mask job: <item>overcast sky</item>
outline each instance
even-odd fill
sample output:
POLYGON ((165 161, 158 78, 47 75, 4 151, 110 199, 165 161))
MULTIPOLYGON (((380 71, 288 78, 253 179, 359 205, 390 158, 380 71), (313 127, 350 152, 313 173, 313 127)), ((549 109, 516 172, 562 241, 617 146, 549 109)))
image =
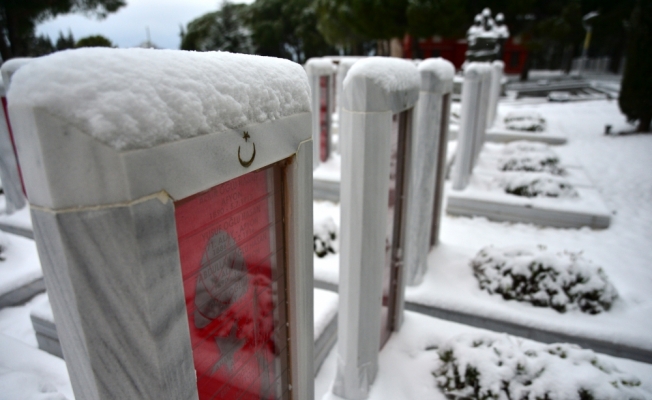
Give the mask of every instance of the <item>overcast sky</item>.
MULTIPOLYGON (((185 28, 188 22, 208 12, 217 10, 222 0, 127 0, 127 5, 103 20, 99 20, 76 14, 65 15, 42 23, 37 28, 37 33, 49 35, 52 40, 56 41, 60 31, 67 35, 68 29, 72 31, 74 38, 77 40, 85 36, 100 34, 106 37, 119 47, 132 47, 138 45, 146 40, 146 28, 149 28, 152 42, 160 48, 179 49, 180 39, 179 33, 181 24, 185 28)), ((254 0, 239 0, 231 2, 242 3, 250 3, 254 0)))

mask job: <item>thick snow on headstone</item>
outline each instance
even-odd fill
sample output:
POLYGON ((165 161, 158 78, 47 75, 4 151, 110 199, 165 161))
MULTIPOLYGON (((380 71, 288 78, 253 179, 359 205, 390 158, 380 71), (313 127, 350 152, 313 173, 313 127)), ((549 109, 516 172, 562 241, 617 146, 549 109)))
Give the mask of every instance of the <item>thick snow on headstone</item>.
POLYGON ((310 90, 305 71, 299 64, 280 59, 223 52, 191 52, 171 50, 88 48, 61 52, 36 59, 22 68, 14 75, 8 97, 9 104, 44 108, 49 112, 70 122, 107 145, 120 150, 141 149, 164 143, 229 129, 234 129, 253 123, 261 123, 304 112, 310 112, 310 90))
POLYGON ((412 62, 403 59, 387 57, 371 57, 357 61, 352 67, 344 80, 344 86, 348 86, 350 81, 362 76, 370 80, 383 89, 388 92, 410 90, 419 88, 420 84, 419 74, 416 73, 416 68, 412 62))

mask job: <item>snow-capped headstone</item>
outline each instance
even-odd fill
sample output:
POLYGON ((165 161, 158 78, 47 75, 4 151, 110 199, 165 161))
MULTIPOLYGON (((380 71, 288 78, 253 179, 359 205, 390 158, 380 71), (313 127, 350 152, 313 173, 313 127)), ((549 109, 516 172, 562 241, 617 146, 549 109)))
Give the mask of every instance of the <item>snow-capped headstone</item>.
POLYGON ((338 367, 333 393, 347 399, 361 399, 366 397, 377 373, 379 348, 386 342, 392 331, 398 330, 402 321, 404 280, 402 267, 405 249, 405 201, 409 186, 413 108, 418 100, 420 81, 419 72, 411 61, 393 58, 374 57, 359 61, 350 69, 345 80, 342 96, 341 145, 342 156, 339 306, 338 335, 338 367))
POLYGON ((461 113, 460 129, 458 135, 458 143, 452 177, 452 188, 455 190, 463 190, 468 184, 475 160, 476 148, 478 145, 478 133, 485 129, 479 129, 479 117, 481 102, 482 84, 486 74, 486 71, 483 65, 479 63, 470 63, 466 65, 464 72, 464 82, 462 86, 461 103, 462 104, 461 113))
POLYGON ((16 58, 4 62, 1 67, 2 81, 0 81, 0 96, 2 103, 2 114, 0 124, 0 176, 6 200, 6 213, 11 214, 15 211, 23 208, 26 204, 25 196, 20 167, 18 163, 14 139, 12 130, 7 111, 6 91, 9 89, 12 75, 22 66, 31 61, 31 58, 16 58))
POLYGON ((316 58, 312 58, 307 61, 305 67, 311 87, 313 154, 313 168, 317 167, 319 163, 327 161, 330 155, 331 148, 332 106, 332 90, 333 86, 332 82, 336 69, 334 64, 330 59, 316 58))
POLYGON ((161 399, 258 398, 305 399, 313 398, 312 211, 312 156, 309 86, 305 73, 299 65, 280 59, 216 52, 206 53, 142 49, 84 49, 57 53, 34 61, 16 73, 8 98, 33 219, 36 239, 61 344, 77 399, 161 399))
POLYGON ((478 63, 481 71, 481 85, 479 95, 479 100, 478 109, 476 117, 477 118, 475 138, 473 150, 473 167, 476 165, 479 154, 486 139, 486 133, 488 125, 488 116, 491 99, 491 78, 492 68, 490 63, 486 63, 478 63))
POLYGON ((496 121, 498 104, 502 89, 501 84, 504 68, 504 62, 496 60, 491 63, 491 68, 490 101, 488 110, 487 123, 487 128, 492 127, 496 121))
POLYGON ((431 247, 438 243, 441 208, 443 193, 450 112, 451 94, 455 69, 452 63, 441 58, 433 58, 421 62, 418 67, 421 78, 419 98, 415 113, 415 133, 412 144, 411 173, 410 190, 408 196, 408 205, 406 217, 407 247, 405 254, 406 284, 415 285, 421 282, 427 269, 427 256, 431 247))

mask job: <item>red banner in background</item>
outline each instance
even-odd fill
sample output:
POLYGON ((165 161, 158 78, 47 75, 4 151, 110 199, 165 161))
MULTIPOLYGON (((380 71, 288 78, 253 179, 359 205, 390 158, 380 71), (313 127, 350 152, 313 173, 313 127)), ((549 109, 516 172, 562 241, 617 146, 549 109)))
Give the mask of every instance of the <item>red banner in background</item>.
POLYGON ((200 399, 278 399, 286 397, 288 366, 284 263, 282 233, 282 202, 280 167, 272 166, 250 173, 174 204, 188 320, 200 399))
POLYGON ((330 128, 330 121, 331 117, 329 114, 329 86, 330 76, 320 76, 320 144, 320 159, 323 163, 328 159, 330 151, 330 134, 329 136, 330 128))

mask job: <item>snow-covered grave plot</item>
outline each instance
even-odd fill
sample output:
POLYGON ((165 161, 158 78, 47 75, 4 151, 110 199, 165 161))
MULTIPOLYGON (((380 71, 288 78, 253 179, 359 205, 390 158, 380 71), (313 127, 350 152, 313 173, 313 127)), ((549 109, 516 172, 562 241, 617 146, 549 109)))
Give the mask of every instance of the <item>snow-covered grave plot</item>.
POLYGON ((312 152, 309 83, 302 67, 286 60, 245 55, 137 49, 80 49, 38 58, 20 69, 14 76, 7 98, 41 257, 57 329, 75 393, 90 398, 210 398, 219 393, 227 398, 244 396, 310 399, 313 393, 313 347, 312 188, 312 152))
POLYGON ((555 149, 544 143, 523 141, 515 141, 506 144, 498 143, 486 143, 481 151, 474 173, 498 176, 507 176, 530 172, 535 173, 541 173, 563 178, 574 186, 590 187, 594 185, 590 178, 577 162, 566 158, 561 158, 555 149))
POLYGON ((463 90, 463 120, 459 148, 453 169, 452 188, 448 195, 446 210, 449 214, 467 216, 483 216, 496 221, 527 222, 545 226, 607 228, 610 222, 610 212, 602 200, 599 193, 580 169, 568 170, 559 164, 559 157, 545 145, 522 142, 501 146, 488 146, 482 158, 478 149, 483 144, 472 134, 474 130, 469 127, 472 123, 467 116, 478 110, 475 104, 480 97, 475 95, 479 79, 473 79, 472 73, 467 73, 463 90), (477 149, 477 164, 474 158, 477 149))
POLYGON ((341 279, 339 283, 338 352, 339 358, 338 377, 332 392, 347 399, 364 398, 375 378, 379 351, 393 331, 400 330, 403 308, 404 274, 403 264, 406 250, 405 202, 409 188, 411 144, 414 137, 413 111, 419 97, 420 77, 418 70, 412 62, 396 58, 372 57, 355 63, 345 78, 342 96, 341 144, 342 162, 340 243, 341 279))
MULTIPOLYGON (((652 399, 652 365, 608 356, 567 344, 546 344, 453 323, 407 311, 403 329, 392 336, 380 354, 378 375, 369 392, 368 400, 421 399, 445 400, 456 399, 547 399, 551 400, 592 399, 652 399)), ((330 392, 336 373, 336 353, 331 352, 315 380, 315 398, 326 400, 340 399, 330 392)))
MULTIPOLYGON (((583 165, 610 211, 612 219, 609 230, 563 229, 526 224, 489 221, 485 218, 462 218, 444 214, 442 222, 441 243, 428 257, 429 268, 421 285, 406 288, 406 304, 440 311, 439 315, 482 326, 489 326, 546 341, 566 341, 600 349, 600 351, 652 362, 652 340, 649 334, 652 330, 652 297, 649 288, 652 283, 652 271, 648 267, 652 262, 652 237, 649 232, 652 221, 652 169, 649 162, 649 153, 652 148, 652 137, 645 135, 613 137, 603 135, 604 124, 609 124, 620 131, 629 127, 614 101, 598 101, 589 103, 543 104, 538 105, 500 104, 498 109, 503 113, 518 109, 536 109, 553 128, 570 137, 568 145, 553 148, 562 159, 575 159, 583 165), (521 245, 534 246, 543 245, 552 253, 581 252, 584 258, 603 269, 619 295, 609 311, 594 315, 571 311, 561 313, 549 308, 535 307, 527 303, 506 300, 481 290, 469 264, 481 249, 491 245, 498 247, 521 245)), ((337 255, 330 254, 323 258, 315 258, 315 280, 329 284, 322 287, 336 288, 339 281, 340 265, 337 255)), ((315 201, 314 206, 315 219, 329 216, 339 225, 341 208, 336 204, 315 201)))
POLYGON ((494 125, 487 130, 487 141, 500 142, 509 142, 519 140, 524 140, 541 142, 553 145, 559 145, 567 142, 567 137, 548 128, 545 120, 539 113, 528 110, 515 110, 502 116, 498 115, 494 125))
POLYGON ((39 293, 45 291, 45 285, 42 271, 34 241, 20 236, 2 232, 0 232, 0 308, 11 306, 23 303, 39 293))
POLYGON ((306 62, 305 67, 308 77, 311 89, 312 119, 313 157, 313 168, 316 168, 320 163, 325 162, 329 159, 332 146, 331 141, 331 137, 332 124, 331 119, 333 111, 333 95, 332 91, 333 85, 333 80, 335 77, 336 67, 331 60, 323 58, 311 58, 306 62))
POLYGON ((491 220, 530 223, 545 226, 572 228, 588 227, 598 229, 609 228, 611 213, 595 188, 576 186, 564 178, 545 173, 515 172, 499 175, 475 173, 471 177, 469 185, 462 191, 452 190, 448 192, 446 212, 452 215, 485 217, 491 220))
POLYGON ((5 400, 29 399, 66 400, 75 400, 66 364, 63 360, 47 353, 29 346, 17 340, 0 333, 0 399, 5 400))

